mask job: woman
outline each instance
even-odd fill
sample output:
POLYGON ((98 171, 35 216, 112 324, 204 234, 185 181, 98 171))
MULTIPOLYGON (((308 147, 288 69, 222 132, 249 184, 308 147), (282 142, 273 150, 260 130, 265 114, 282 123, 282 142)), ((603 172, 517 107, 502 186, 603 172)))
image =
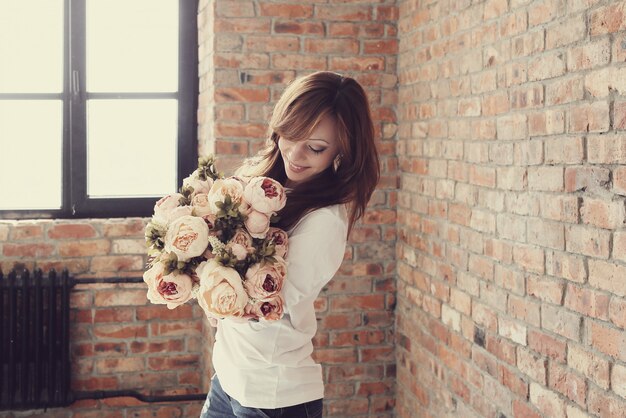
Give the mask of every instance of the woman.
POLYGON ((273 417, 296 418, 321 417, 324 391, 321 366, 311 359, 313 348, 312 340, 317 330, 314 302, 321 290, 336 273, 343 260, 347 238, 353 225, 362 215, 379 179, 379 163, 374 141, 374 132, 367 98, 361 86, 353 79, 329 72, 318 72, 296 80, 288 86, 275 107, 270 123, 268 145, 238 171, 239 175, 271 177, 281 182, 287 190, 287 205, 280 213, 279 226, 289 232, 288 271, 283 290, 285 316, 279 321, 238 323, 226 320, 218 321, 213 356, 213 365, 216 372, 200 418, 262 418, 273 417))

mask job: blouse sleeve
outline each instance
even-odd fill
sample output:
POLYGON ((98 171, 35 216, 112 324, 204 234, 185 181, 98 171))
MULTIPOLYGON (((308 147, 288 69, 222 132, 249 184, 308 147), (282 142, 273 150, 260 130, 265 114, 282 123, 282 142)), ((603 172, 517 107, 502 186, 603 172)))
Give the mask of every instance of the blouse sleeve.
POLYGON ((328 208, 324 208, 313 212, 303 218, 293 231, 289 239, 289 250, 287 258, 287 274, 283 289, 283 297, 294 328, 306 328, 311 325, 315 325, 315 320, 310 324, 310 319, 301 313, 308 311, 321 290, 332 278, 340 267, 344 257, 347 238, 347 220, 328 208))

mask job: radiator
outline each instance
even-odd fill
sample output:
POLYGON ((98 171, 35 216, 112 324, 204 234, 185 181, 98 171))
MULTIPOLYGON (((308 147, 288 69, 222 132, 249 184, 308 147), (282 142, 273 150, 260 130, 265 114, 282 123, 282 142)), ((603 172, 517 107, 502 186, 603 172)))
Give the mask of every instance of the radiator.
POLYGON ((31 275, 27 270, 19 272, 13 271, 5 275, 0 271, 0 409, 6 410, 29 409, 64 406, 70 405, 69 311, 69 297, 72 284, 66 269, 59 275, 52 269, 45 278, 41 270, 37 270, 31 275))

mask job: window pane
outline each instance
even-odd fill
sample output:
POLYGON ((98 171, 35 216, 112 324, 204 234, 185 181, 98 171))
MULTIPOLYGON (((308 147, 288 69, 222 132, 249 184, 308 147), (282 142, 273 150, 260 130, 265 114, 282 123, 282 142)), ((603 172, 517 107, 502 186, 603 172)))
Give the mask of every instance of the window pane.
POLYGON ((176 191, 177 169, 177 100, 89 100, 88 105, 87 151, 88 191, 89 197, 134 197, 161 196, 176 191))
POLYGON ((63 0, 0 0, 0 93, 58 93, 62 91, 63 81, 62 75, 63 69, 63 0))
POLYGON ((42 101, 24 100, 0 100, 0 147, 2 158, 0 166, 0 210, 31 209, 57 209, 61 208, 62 184, 62 102, 55 100, 42 101))
POLYGON ((87 91, 94 92, 173 92, 178 90, 178 0, 88 0, 86 25, 87 35, 86 43, 87 53, 87 91))

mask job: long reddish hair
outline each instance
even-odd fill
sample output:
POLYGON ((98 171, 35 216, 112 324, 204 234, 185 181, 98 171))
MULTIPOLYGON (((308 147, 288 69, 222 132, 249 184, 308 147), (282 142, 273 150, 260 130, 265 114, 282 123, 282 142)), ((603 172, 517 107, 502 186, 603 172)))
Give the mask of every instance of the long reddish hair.
POLYGON ((335 173, 332 163, 328 169, 288 191, 287 206, 279 213, 280 219, 278 226, 284 229, 290 229, 306 214, 316 209, 336 204, 347 204, 349 209, 349 232, 363 213, 380 177, 379 159, 374 140, 374 131, 368 99, 362 87, 354 79, 331 72, 321 71, 296 79, 285 90, 274 108, 270 123, 265 147, 254 157, 246 161, 238 173, 248 175, 272 177, 284 185, 287 178, 278 144, 280 136, 292 141, 308 139, 323 117, 329 116, 335 120, 337 140, 341 162, 335 173))

